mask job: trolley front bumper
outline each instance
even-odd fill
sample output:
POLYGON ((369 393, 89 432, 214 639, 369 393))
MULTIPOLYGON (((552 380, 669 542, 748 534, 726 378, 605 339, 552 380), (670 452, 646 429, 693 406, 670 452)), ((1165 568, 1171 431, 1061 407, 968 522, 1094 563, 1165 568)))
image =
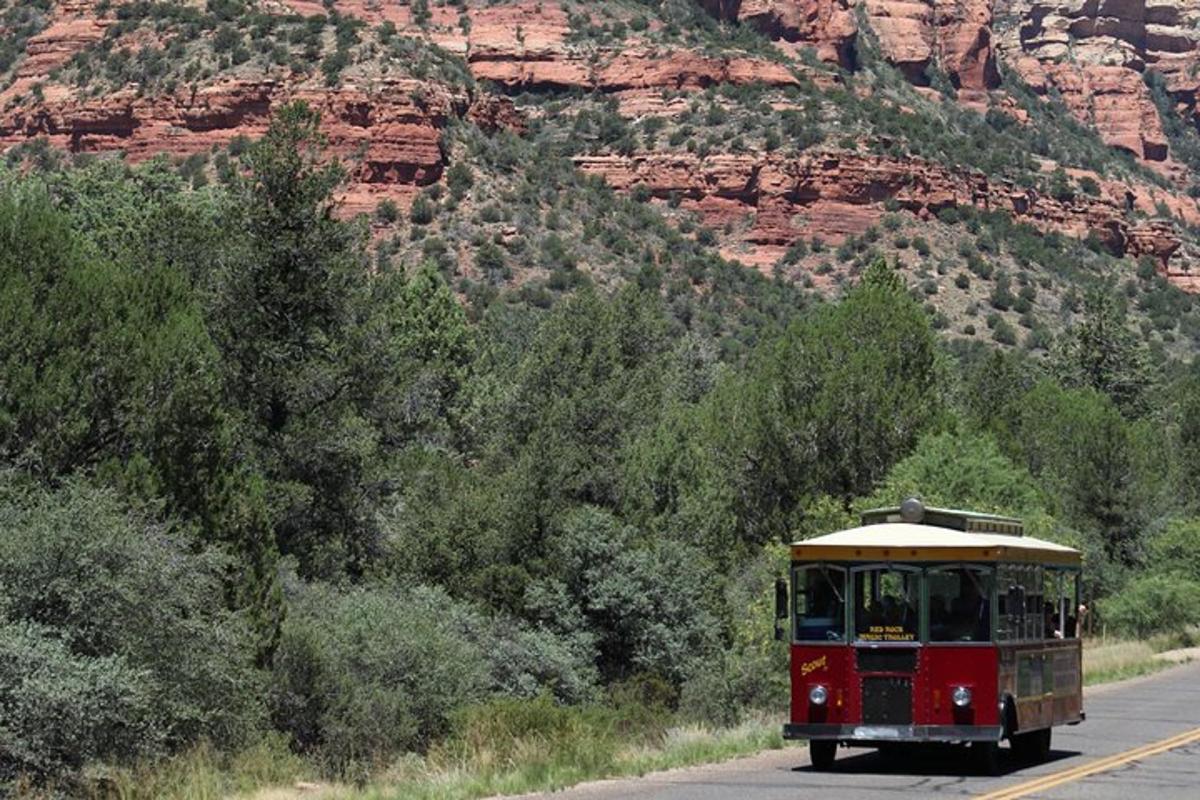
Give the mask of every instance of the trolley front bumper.
POLYGON ((783 725, 783 738, 788 739, 829 740, 870 743, 893 742, 1000 742, 1003 733, 1002 726, 907 725, 884 725, 792 724, 783 725))

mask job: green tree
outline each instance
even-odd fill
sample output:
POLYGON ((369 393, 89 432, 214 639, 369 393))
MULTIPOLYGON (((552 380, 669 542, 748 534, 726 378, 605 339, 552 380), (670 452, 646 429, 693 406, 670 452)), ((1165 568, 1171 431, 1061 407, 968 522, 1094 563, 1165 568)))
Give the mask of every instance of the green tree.
POLYGON ((1200 622, 1200 582, 1175 576, 1143 575, 1132 580, 1118 593, 1100 603, 1099 610, 1104 620, 1110 624, 1118 634, 1143 639, 1157 633, 1179 633, 1200 622))
POLYGON ((200 549, 180 531, 125 510, 115 493, 71 478, 56 492, 35 486, 12 471, 0 471, 0 653, 0 702, 6 710, 0 733, 0 780, 25 771, 34 776, 70 778, 92 758, 127 763, 157 757, 209 738, 235 748, 258 734, 265 720, 261 675, 253 668, 254 640, 243 615, 227 610, 222 586, 232 561, 215 549, 200 549))
POLYGON ((291 735, 294 745, 321 758, 336 771, 372 769, 398 754, 427 746, 432 738, 447 731, 453 711, 483 697, 489 678, 482 642, 471 641, 459 607, 441 590, 419 588, 403 592, 361 586, 342 593, 320 585, 303 587, 293 599, 294 611, 286 621, 275 665, 271 695, 272 716, 276 725, 291 735))
POLYGON ((38 181, 0 189, 0 286, 0 320, 0 458, 20 464, 47 482, 75 473, 95 474, 145 504, 165 501, 164 513, 185 518, 209 543, 220 543, 237 557, 238 569, 230 571, 231 601, 257 619, 262 657, 268 658, 282 609, 275 574, 276 553, 264 507, 249 511, 261 499, 253 469, 238 465, 238 419, 226 397, 220 352, 211 337, 202 300, 205 295, 172 245, 184 236, 186 254, 213 240, 211 218, 173 201, 180 184, 151 165, 144 174, 105 166, 78 172, 54 186, 64 208, 58 209, 38 181))
POLYGON ((1168 523, 1165 529, 1152 537, 1148 545, 1149 554, 1147 566, 1152 573, 1163 575, 1176 575, 1200 583, 1200 520, 1194 519, 1175 519, 1168 523))
POLYGON ((461 436, 459 395, 469 376, 475 353, 474 338, 465 314, 434 263, 428 261, 410 276, 399 271, 381 276, 372 287, 371 306, 374 310, 366 326, 367 349, 374 355, 362 368, 373 385, 392 387, 390 391, 380 394, 367 411, 380 433, 381 441, 390 448, 401 448, 417 440, 432 444, 449 444, 447 437, 461 436))
POLYGON ((1025 465, 1042 484, 1047 497, 1056 503, 1055 513, 1099 537, 1104 560, 1131 565, 1140 559, 1143 522, 1150 505, 1140 500, 1129 424, 1108 397, 1092 389, 1064 389, 1050 380, 1043 380, 1024 397, 1015 438, 1025 465))
POLYGON ((789 538, 801 523, 804 502, 821 494, 837 496, 844 504, 871 488, 939 417, 943 404, 934 337, 924 313, 910 297, 895 272, 879 262, 841 303, 819 307, 758 347, 743 372, 725 374, 702 403, 669 412, 656 430, 639 441, 631 454, 630 483, 644 481, 643 502, 651 503, 652 526, 700 538, 711 557, 722 564, 737 563, 744 547, 789 538))
POLYGON ((1143 416, 1148 407, 1148 393, 1155 381, 1146 350, 1133 332, 1129 330, 1111 293, 1095 291, 1089 293, 1085 301, 1083 319, 1071 327, 1063 336, 1053 354, 1053 370, 1064 387, 1089 387, 1107 395, 1127 417, 1143 416))
POLYGON ((857 503, 861 509, 895 505, 906 497, 917 496, 932 505, 1026 516, 1045 507, 1036 483, 1025 469, 1014 464, 1002 453, 993 439, 985 434, 967 434, 947 431, 928 435, 921 439, 913 453, 895 465, 873 494, 857 503))
POLYGON ((383 488, 376 474, 379 434, 366 415, 384 388, 384 376, 372 368, 374 340, 364 336, 365 318, 371 307, 371 287, 363 231, 334 217, 333 191, 344 176, 338 163, 325 161, 318 114, 300 102, 279 109, 265 136, 251 147, 245 159, 251 172, 240 188, 238 216, 245 226, 245 254, 227 267, 214 320, 227 370, 231 399, 238 403, 247 422, 246 433, 267 480, 267 499, 279 549, 299 556, 306 573, 362 572, 377 545, 369 509, 383 488))
POLYGON ((544 624, 568 634, 588 631, 595 635, 600 674, 611 680, 639 671, 667 679, 677 685, 694 673, 717 648, 717 620, 708 609, 708 595, 715 578, 706 569, 706 560, 696 551, 679 542, 642 542, 634 530, 606 511, 586 506, 564 515, 554 529, 550 546, 550 576, 531 585, 526 596, 530 612, 544 624))

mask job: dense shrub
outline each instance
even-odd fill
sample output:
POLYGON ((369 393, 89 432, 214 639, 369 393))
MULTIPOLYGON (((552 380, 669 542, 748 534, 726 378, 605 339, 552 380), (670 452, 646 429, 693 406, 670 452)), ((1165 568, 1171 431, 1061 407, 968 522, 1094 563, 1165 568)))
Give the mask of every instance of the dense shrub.
POLYGON ((1104 600, 1099 608, 1102 618, 1118 634, 1141 638, 1164 632, 1180 632, 1200 622, 1200 582, 1176 576, 1160 575, 1144 575, 1131 580, 1123 590, 1104 600))
POLYGON ((488 666, 483 651, 456 622, 453 601, 441 590, 419 588, 407 591, 361 587, 342 592, 323 586, 296 587, 274 664, 270 711, 277 727, 291 735, 296 746, 321 758, 331 768, 338 771, 379 763, 398 752, 419 748, 447 730, 451 714, 463 704, 483 698, 488 684, 488 666))
POLYGON ((164 743, 155 723, 153 684, 125 658, 117 655, 91 657, 74 653, 56 630, 30 622, 0 622, 0 705, 4 710, 4 722, 0 729, 0 786, 19 778, 36 781, 52 778, 68 785, 84 766, 95 761, 120 761, 162 752, 164 743))
POLYGON ((222 574, 229 564, 212 552, 198 552, 176 533, 123 511, 114 494, 73 482, 56 492, 27 488, 11 474, 0 474, 0 679, 0 706, 6 710, 0 729, 0 778, 24 771, 36 777, 60 777, 94 759, 126 761, 155 756, 207 737, 236 747, 265 722, 260 704, 261 683, 253 667, 252 637, 244 621, 224 608, 222 574))
POLYGON ((1200 520, 1173 520, 1164 530, 1149 540, 1149 565, 1157 574, 1173 574, 1189 580, 1200 582, 1200 520))
POLYGON ((716 648, 716 620, 705 603, 705 590, 713 578, 705 572, 703 556, 680 543, 654 545, 637 541, 637 531, 602 510, 585 508, 567 515, 556 537, 552 559, 557 575, 531 586, 529 600, 532 610, 548 625, 565 633, 594 632, 602 673, 610 679, 627 676, 630 670, 659 675, 677 683, 690 676, 716 648))
POLYGON ((895 503, 897 498, 919 496, 932 505, 1018 514, 1025 514, 1044 505, 1036 484, 1027 470, 1015 464, 1003 454, 992 437, 984 434, 940 432, 922 438, 912 454, 896 464, 873 494, 857 503, 861 509, 875 508, 895 503))
MULTIPOLYGON (((770 713, 786 707, 789 689, 787 648, 777 645, 773 637, 774 578, 785 571, 788 556, 785 548, 777 545, 765 549, 760 556, 731 576, 724 603, 732 612, 729 642, 684 684, 680 692, 679 709, 682 716, 712 724, 731 725, 741 720, 747 712, 758 710, 770 713)), ((810 506, 805 512, 814 524, 822 511, 810 506)), ((840 504, 829 502, 840 510, 840 504)))

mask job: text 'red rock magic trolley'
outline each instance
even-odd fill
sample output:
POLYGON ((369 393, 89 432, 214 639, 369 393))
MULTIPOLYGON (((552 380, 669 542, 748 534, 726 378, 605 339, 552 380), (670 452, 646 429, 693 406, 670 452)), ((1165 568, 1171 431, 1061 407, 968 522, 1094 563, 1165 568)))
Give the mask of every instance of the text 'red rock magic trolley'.
POLYGON ((792 544, 791 593, 782 579, 777 586, 776 617, 791 624, 791 710, 784 738, 809 740, 813 767, 824 770, 833 763, 838 745, 878 747, 905 742, 968 743, 980 769, 996 772, 999 742, 1008 739, 1019 758, 1043 761, 1049 751, 1052 726, 1083 721, 1079 603, 1081 560, 1079 550, 1024 536, 1020 519, 926 507, 911 498, 898 507, 864 513, 861 526, 792 544))

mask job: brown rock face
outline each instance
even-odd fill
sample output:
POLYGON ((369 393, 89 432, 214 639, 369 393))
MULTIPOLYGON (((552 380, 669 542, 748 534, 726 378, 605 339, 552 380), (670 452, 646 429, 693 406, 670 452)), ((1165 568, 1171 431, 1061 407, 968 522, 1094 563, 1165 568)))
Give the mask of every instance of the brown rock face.
MULTIPOLYGON (((19 107, 0 117, 0 150, 32 138, 45 137, 54 145, 75 152, 124 152, 130 161, 137 162, 165 152, 181 156, 210 150, 214 144, 226 145, 237 135, 259 136, 265 130, 273 105, 301 99, 321 111, 332 151, 340 156, 362 156, 347 197, 348 211, 371 210, 373 196, 426 185, 440 179, 444 165, 438 137, 448 119, 468 112, 467 98, 450 94, 433 84, 410 80, 381 81, 367 88, 301 89, 266 80, 253 82, 226 81, 191 92, 147 98, 130 91, 111 94, 97 100, 67 100, 26 110, 19 107)), ((495 109, 480 105, 473 110, 500 125, 508 121, 502 100, 495 109)))
MULTIPOLYGON (((38 136, 73 152, 123 151, 135 162, 163 152, 182 157, 228 143, 234 136, 262 134, 272 106, 293 99, 305 99, 322 111, 335 153, 365 155, 348 193, 348 207, 369 206, 383 193, 402 198, 441 176, 443 157, 438 147, 439 131, 449 116, 464 113, 485 127, 519 128, 524 124, 508 100, 483 94, 469 102, 466 96, 452 96, 436 82, 372 79, 334 89, 282 77, 259 79, 227 79, 191 90, 151 97, 140 96, 133 87, 94 99, 52 82, 44 91, 44 103, 19 103, 0 113, 0 150, 38 136)), ((338 11, 375 25, 389 20, 408 35, 420 35, 465 58, 474 76, 515 91, 577 88, 616 94, 627 113, 644 113, 661 105, 662 90, 700 89, 718 83, 762 83, 779 86, 798 83, 789 67, 763 58, 713 55, 634 42, 603 49, 571 43, 567 12, 554 0, 528 0, 502 5, 473 5, 466 11, 471 23, 465 32, 458 20, 459 8, 431 6, 432 24, 428 34, 413 24, 410 6, 350 0, 338 4, 338 11)), ((31 85, 102 37, 112 18, 98 14, 95 0, 65 0, 55 6, 49 27, 30 40, 15 83, 0 95, 0 109, 9 98, 27 95, 31 85)), ((308 15, 326 13, 320 1, 288 0, 269 6, 275 11, 308 15)))
POLYGON ((853 66, 853 50, 857 36, 857 27, 850 0, 749 0, 736 9, 736 19, 747 22, 775 39, 814 46, 820 59, 846 67, 853 66))
POLYGON ((1000 78, 996 65, 992 37, 993 12, 991 3, 978 0, 934 0, 934 26, 937 36, 941 65, 961 89, 976 91, 990 89, 999 85, 1000 78))
MULTIPOLYGON (((1162 195, 1133 196, 1121 183, 1100 182, 1101 195, 1064 202, 974 173, 957 172, 930 162, 860 155, 856 153, 817 151, 790 158, 756 154, 711 156, 702 160, 691 154, 581 157, 576 162, 584 172, 600 175, 616 189, 629 190, 641 184, 657 197, 682 196, 684 205, 700 212, 712 228, 754 220, 729 252, 745 262, 763 268, 771 266, 791 243, 816 236, 833 245, 880 222, 886 200, 894 200, 902 207, 923 216, 950 207, 970 206, 990 210, 1004 210, 1040 229, 1082 238, 1094 233, 1114 254, 1153 255, 1166 272, 1170 258, 1181 243, 1169 222, 1151 222, 1133 225, 1125 220, 1128 206, 1151 211, 1162 195)), ((1200 211, 1194 205, 1178 209, 1186 224, 1200 223, 1200 211)))
POLYGON ((1200 80, 1197 75, 1200 7, 1194 0, 1069 0, 1057 3, 1043 0, 1010 0, 997 9, 1007 18, 1020 20, 999 33, 999 48, 1020 77, 1042 94, 1056 89, 1067 106, 1081 121, 1094 125, 1105 142, 1149 161, 1164 161, 1169 157, 1167 140, 1142 74, 1150 68, 1164 75, 1168 89, 1187 105, 1193 107, 1200 80))
POLYGON ((741 3, 710 0, 702 4, 717 18, 741 21, 754 26, 778 41, 813 46, 821 59, 852 69, 858 30, 854 7, 860 5, 885 57, 917 83, 926 83, 926 68, 936 60, 958 87, 975 92, 995 87, 1000 82, 992 51, 991 34, 992 12, 989 0, 774 0, 747 0, 741 3))
POLYGON ((618 48, 593 51, 571 46, 567 40, 570 31, 565 10, 556 3, 520 3, 509 6, 472 8, 470 32, 464 40, 444 33, 435 38, 448 49, 464 52, 473 75, 515 90, 534 90, 579 88, 591 91, 616 92, 698 89, 717 83, 764 83, 770 85, 792 85, 798 80, 784 65, 759 58, 709 56, 690 51, 652 46, 634 41, 618 48))

